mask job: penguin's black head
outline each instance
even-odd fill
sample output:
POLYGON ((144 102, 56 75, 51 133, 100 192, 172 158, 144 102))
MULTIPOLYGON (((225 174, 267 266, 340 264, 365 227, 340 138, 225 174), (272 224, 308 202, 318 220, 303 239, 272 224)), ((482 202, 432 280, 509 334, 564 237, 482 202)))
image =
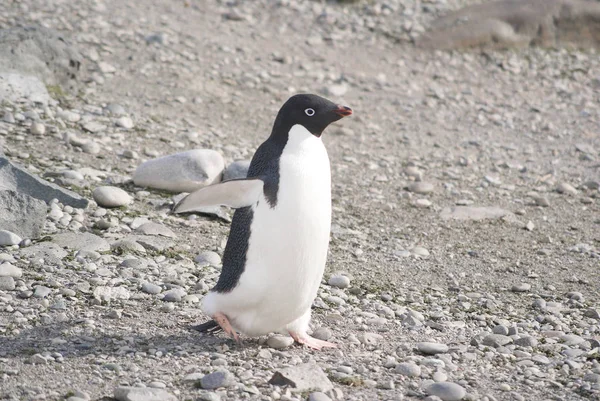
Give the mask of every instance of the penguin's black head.
POLYGON ((352 110, 348 107, 338 105, 322 97, 311 94, 299 94, 291 97, 281 108, 276 119, 272 135, 286 135, 294 125, 301 125, 314 135, 320 137, 326 127, 330 124, 342 118, 352 114, 352 110))

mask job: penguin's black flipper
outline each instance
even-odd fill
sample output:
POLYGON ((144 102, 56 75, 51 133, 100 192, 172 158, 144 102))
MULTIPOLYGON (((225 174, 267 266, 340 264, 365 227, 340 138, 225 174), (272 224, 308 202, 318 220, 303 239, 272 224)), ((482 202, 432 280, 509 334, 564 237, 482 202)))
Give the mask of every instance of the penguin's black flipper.
POLYGON ((216 333, 222 330, 222 329, 215 320, 210 320, 206 322, 198 325, 192 326, 189 327, 192 329, 201 332, 212 333, 210 334, 216 333))

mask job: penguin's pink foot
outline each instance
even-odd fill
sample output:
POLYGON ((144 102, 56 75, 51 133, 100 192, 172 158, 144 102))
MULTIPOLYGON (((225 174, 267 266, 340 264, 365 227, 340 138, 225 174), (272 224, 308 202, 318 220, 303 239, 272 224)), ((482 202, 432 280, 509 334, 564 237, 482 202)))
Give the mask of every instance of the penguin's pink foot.
POLYGON ((232 327, 228 319, 225 314, 218 312, 220 313, 217 313, 213 316, 212 317, 223 330, 224 332, 230 336, 239 344, 242 344, 238 335, 232 327))
POLYGON ((323 348, 336 348, 337 346, 336 344, 326 341, 320 340, 310 336, 306 333, 300 334, 290 331, 289 333, 294 340, 298 343, 302 345, 306 345, 308 347, 313 349, 320 350, 323 348))

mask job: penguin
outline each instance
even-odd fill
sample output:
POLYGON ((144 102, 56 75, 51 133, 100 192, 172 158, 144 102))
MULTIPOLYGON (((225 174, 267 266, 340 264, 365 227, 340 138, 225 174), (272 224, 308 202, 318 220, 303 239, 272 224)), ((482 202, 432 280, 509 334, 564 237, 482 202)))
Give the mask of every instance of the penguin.
POLYGON ((288 334, 298 343, 317 350, 337 345, 311 337, 308 333, 312 305, 324 273, 329 243, 331 219, 331 177, 329 157, 321 137, 325 129, 332 123, 352 114, 351 109, 314 94, 297 94, 288 99, 278 111, 270 136, 258 148, 252 159, 246 178, 226 181, 202 188, 188 195, 175 208, 175 213, 183 213, 220 205, 235 208, 228 239, 223 256, 222 270, 217 283, 202 300, 201 310, 213 319, 194 328, 202 332, 222 330, 240 343, 238 332, 249 337, 256 337, 275 332, 288 334))

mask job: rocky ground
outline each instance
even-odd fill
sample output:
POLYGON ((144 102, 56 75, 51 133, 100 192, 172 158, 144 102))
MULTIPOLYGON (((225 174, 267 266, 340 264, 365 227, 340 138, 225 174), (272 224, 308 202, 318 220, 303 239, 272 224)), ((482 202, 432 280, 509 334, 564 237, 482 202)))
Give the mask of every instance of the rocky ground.
POLYGON ((600 60, 597 49, 528 49, 499 51, 423 51, 411 44, 435 18, 472 2, 399 0, 331 3, 297 0, 239 2, 231 1, 4 0, 0 4, 0 29, 41 26, 65 36, 73 45, 57 44, 70 61, 41 77, 47 87, 28 86, 39 96, 4 97, 0 104, 0 143, 6 158, 0 157, 0 230, 0 266, 0 399, 13 400, 285 400, 600 400, 600 60), (204 336, 189 330, 191 324, 204 321, 198 302, 217 279, 231 210, 178 217, 170 212, 184 187, 168 188, 183 172, 172 166, 191 160, 210 182, 227 166, 227 174, 236 174, 267 135, 278 108, 292 93, 315 92, 352 107, 355 115, 328 129, 323 137, 332 160, 333 224, 327 272, 313 310, 313 335, 340 344, 338 349, 317 352, 296 346, 284 336, 245 340, 241 348, 223 335, 204 336), (211 150, 168 159, 173 180, 144 181, 153 159, 193 149, 211 150))

